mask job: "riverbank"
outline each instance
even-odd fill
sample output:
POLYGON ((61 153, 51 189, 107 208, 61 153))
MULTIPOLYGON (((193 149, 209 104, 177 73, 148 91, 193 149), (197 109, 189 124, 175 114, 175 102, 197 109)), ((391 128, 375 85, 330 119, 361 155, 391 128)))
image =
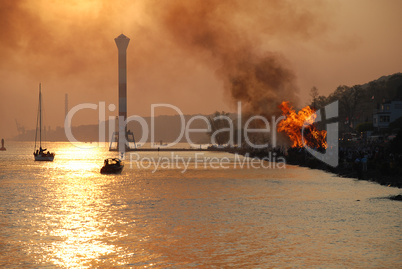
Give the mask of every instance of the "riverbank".
MULTIPOLYGON (((382 185, 393 187, 402 188, 402 158, 396 158, 392 160, 384 159, 368 160, 364 168, 362 162, 356 163, 354 159, 350 159, 346 156, 340 156, 339 161, 339 165, 336 167, 332 167, 322 162, 306 152, 304 148, 289 148, 286 153, 278 149, 273 149, 271 153, 277 156, 283 156, 286 160, 286 164, 296 165, 313 169, 318 169, 333 173, 339 176, 353 178, 375 182, 382 185)), ((251 157, 259 158, 261 159, 268 156, 269 154, 266 149, 262 150, 255 150, 237 149, 233 148, 226 151, 243 155, 247 154, 251 157)))
POLYGON ((286 158, 288 164, 291 164, 308 167, 314 169, 318 169, 330 172, 342 177, 355 178, 361 180, 366 180, 393 187, 402 188, 402 167, 396 160, 392 161, 386 160, 368 160, 366 166, 360 161, 358 162, 354 159, 349 159, 341 157, 339 159, 339 165, 336 167, 332 167, 313 157, 303 149, 290 149, 286 158))

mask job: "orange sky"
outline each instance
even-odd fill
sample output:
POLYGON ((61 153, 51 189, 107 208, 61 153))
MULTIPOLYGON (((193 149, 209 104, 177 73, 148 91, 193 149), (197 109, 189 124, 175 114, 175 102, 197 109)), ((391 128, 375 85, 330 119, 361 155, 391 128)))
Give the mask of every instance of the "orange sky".
MULTIPOLYGON (((68 92, 70 108, 80 103, 106 101, 106 104, 117 103, 117 49, 113 39, 123 33, 131 39, 128 49, 128 115, 150 116, 150 104, 167 103, 177 106, 186 114, 204 113, 208 114, 218 110, 233 111, 238 93, 233 93, 230 84, 234 75, 241 77, 250 71, 234 70, 250 57, 245 65, 267 67, 259 63, 266 56, 264 63, 275 63, 275 68, 269 67, 272 72, 280 69, 286 82, 268 83, 266 91, 263 81, 256 82, 250 92, 258 96, 261 92, 270 92, 264 98, 299 100, 299 105, 305 105, 309 99, 308 93, 312 86, 316 86, 321 94, 328 94, 341 84, 350 86, 367 82, 382 76, 402 71, 402 32, 400 15, 402 0, 382 0, 327 1, 311 0, 277 1, 273 0, 215 1, 210 0, 196 1, 132 1, 83 0, 63 1, 41 0, 36 1, 22 0, 14 1, 0 0, 0 137, 10 137, 17 134, 15 119, 27 129, 35 128, 37 107, 38 83, 42 83, 47 124, 53 127, 64 125, 64 96, 68 92)), ((95 123, 98 117, 95 111, 88 111, 73 119, 73 125, 95 123)), ((246 83, 255 81, 255 73, 246 83)))

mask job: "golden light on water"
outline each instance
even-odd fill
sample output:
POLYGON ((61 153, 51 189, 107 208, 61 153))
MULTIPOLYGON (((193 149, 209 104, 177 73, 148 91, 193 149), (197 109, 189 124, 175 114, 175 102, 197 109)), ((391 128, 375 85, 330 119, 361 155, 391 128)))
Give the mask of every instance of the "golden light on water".
POLYGON ((109 183, 113 179, 109 177, 104 177, 99 174, 99 170, 103 163, 106 148, 99 148, 85 149, 84 143, 81 148, 72 146, 68 143, 63 147, 55 149, 57 158, 51 165, 58 173, 57 178, 50 178, 46 186, 49 190, 47 200, 52 201, 48 205, 45 216, 46 221, 43 225, 44 229, 41 233, 54 239, 50 245, 43 246, 47 261, 59 266, 67 268, 75 268, 92 267, 101 259, 117 251, 114 244, 104 239, 118 236, 115 232, 111 232, 107 230, 108 225, 107 221, 108 217, 107 208, 108 204, 104 200, 103 185, 109 183))
MULTIPOLYGON (((68 143, 53 143, 48 149, 56 152, 55 162, 46 163, 32 161, 31 145, 27 146, 21 143, 20 155, 7 150, 6 168, 11 170, 0 175, 0 268, 36 268, 40 267, 81 268, 108 268, 123 267, 127 268, 206 267, 225 267, 248 268, 272 266, 277 267, 315 267, 324 265, 330 267, 344 267, 380 267, 399 268, 400 256, 395 239, 400 237, 398 207, 392 205, 392 200, 379 198, 400 191, 367 182, 336 177, 318 170, 310 170, 289 165, 286 169, 216 169, 193 165, 183 174, 181 169, 164 168, 154 172, 152 168, 132 168, 127 164, 121 175, 101 175, 99 170, 105 157, 117 157, 105 147, 89 149, 77 148, 68 143), (29 160, 24 152, 29 152, 29 160)), ((156 157, 155 152, 141 153, 142 157, 156 157)), ((219 153, 205 153, 209 157, 224 157, 219 153)), ((166 158, 170 154, 159 153, 166 158)), ((180 156, 191 156, 182 152, 180 156)))
POLYGON ((66 164, 66 168, 68 168, 70 170, 78 172, 87 172, 93 169, 96 164, 89 166, 85 163, 81 161, 71 161, 67 163, 66 164))

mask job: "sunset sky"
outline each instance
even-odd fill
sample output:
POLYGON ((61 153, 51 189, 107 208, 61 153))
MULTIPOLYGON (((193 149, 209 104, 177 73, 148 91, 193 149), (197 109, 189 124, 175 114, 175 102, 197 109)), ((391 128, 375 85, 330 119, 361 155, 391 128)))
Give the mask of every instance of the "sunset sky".
MULTIPOLYGON (((0 0, 0 137, 8 138, 17 134, 15 119, 27 129, 35 129, 39 82, 42 84, 47 125, 54 127, 64 125, 64 96, 69 94, 69 108, 81 103, 96 103, 117 104, 117 48, 113 39, 122 33, 131 39, 127 52, 128 115, 150 116, 151 104, 168 103, 177 106, 186 114, 204 113, 209 115, 217 110, 234 111, 237 100, 258 100, 262 93, 265 105, 271 106, 280 99, 289 100, 303 106, 308 104, 310 87, 317 86, 321 95, 327 95, 339 85, 352 85, 365 83, 383 76, 402 71, 402 21, 400 17, 402 0, 309 0, 279 1, 273 0, 207 1, 83 0, 58 1, 52 0, 0 0), (244 97, 232 87, 240 84, 246 87, 253 83, 248 96, 244 97), (258 68, 264 70, 260 81, 255 81, 259 76, 258 68), (248 78, 250 68, 256 71, 248 78), (275 102, 265 101, 272 97, 275 102)), ((97 111, 85 111, 72 120, 74 125, 97 123, 97 111)), ((158 111, 162 114, 174 111, 158 111)), ((116 113, 108 112, 107 117, 116 113)))

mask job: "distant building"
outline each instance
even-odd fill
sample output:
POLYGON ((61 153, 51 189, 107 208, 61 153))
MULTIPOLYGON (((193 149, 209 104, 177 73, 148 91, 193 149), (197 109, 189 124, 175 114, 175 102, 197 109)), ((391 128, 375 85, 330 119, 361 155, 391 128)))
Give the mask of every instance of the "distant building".
POLYGON ((373 127, 379 129, 383 129, 388 128, 390 123, 394 122, 398 118, 402 117, 402 101, 390 101, 392 102, 382 103, 380 109, 376 111, 377 112, 373 114, 373 127))

